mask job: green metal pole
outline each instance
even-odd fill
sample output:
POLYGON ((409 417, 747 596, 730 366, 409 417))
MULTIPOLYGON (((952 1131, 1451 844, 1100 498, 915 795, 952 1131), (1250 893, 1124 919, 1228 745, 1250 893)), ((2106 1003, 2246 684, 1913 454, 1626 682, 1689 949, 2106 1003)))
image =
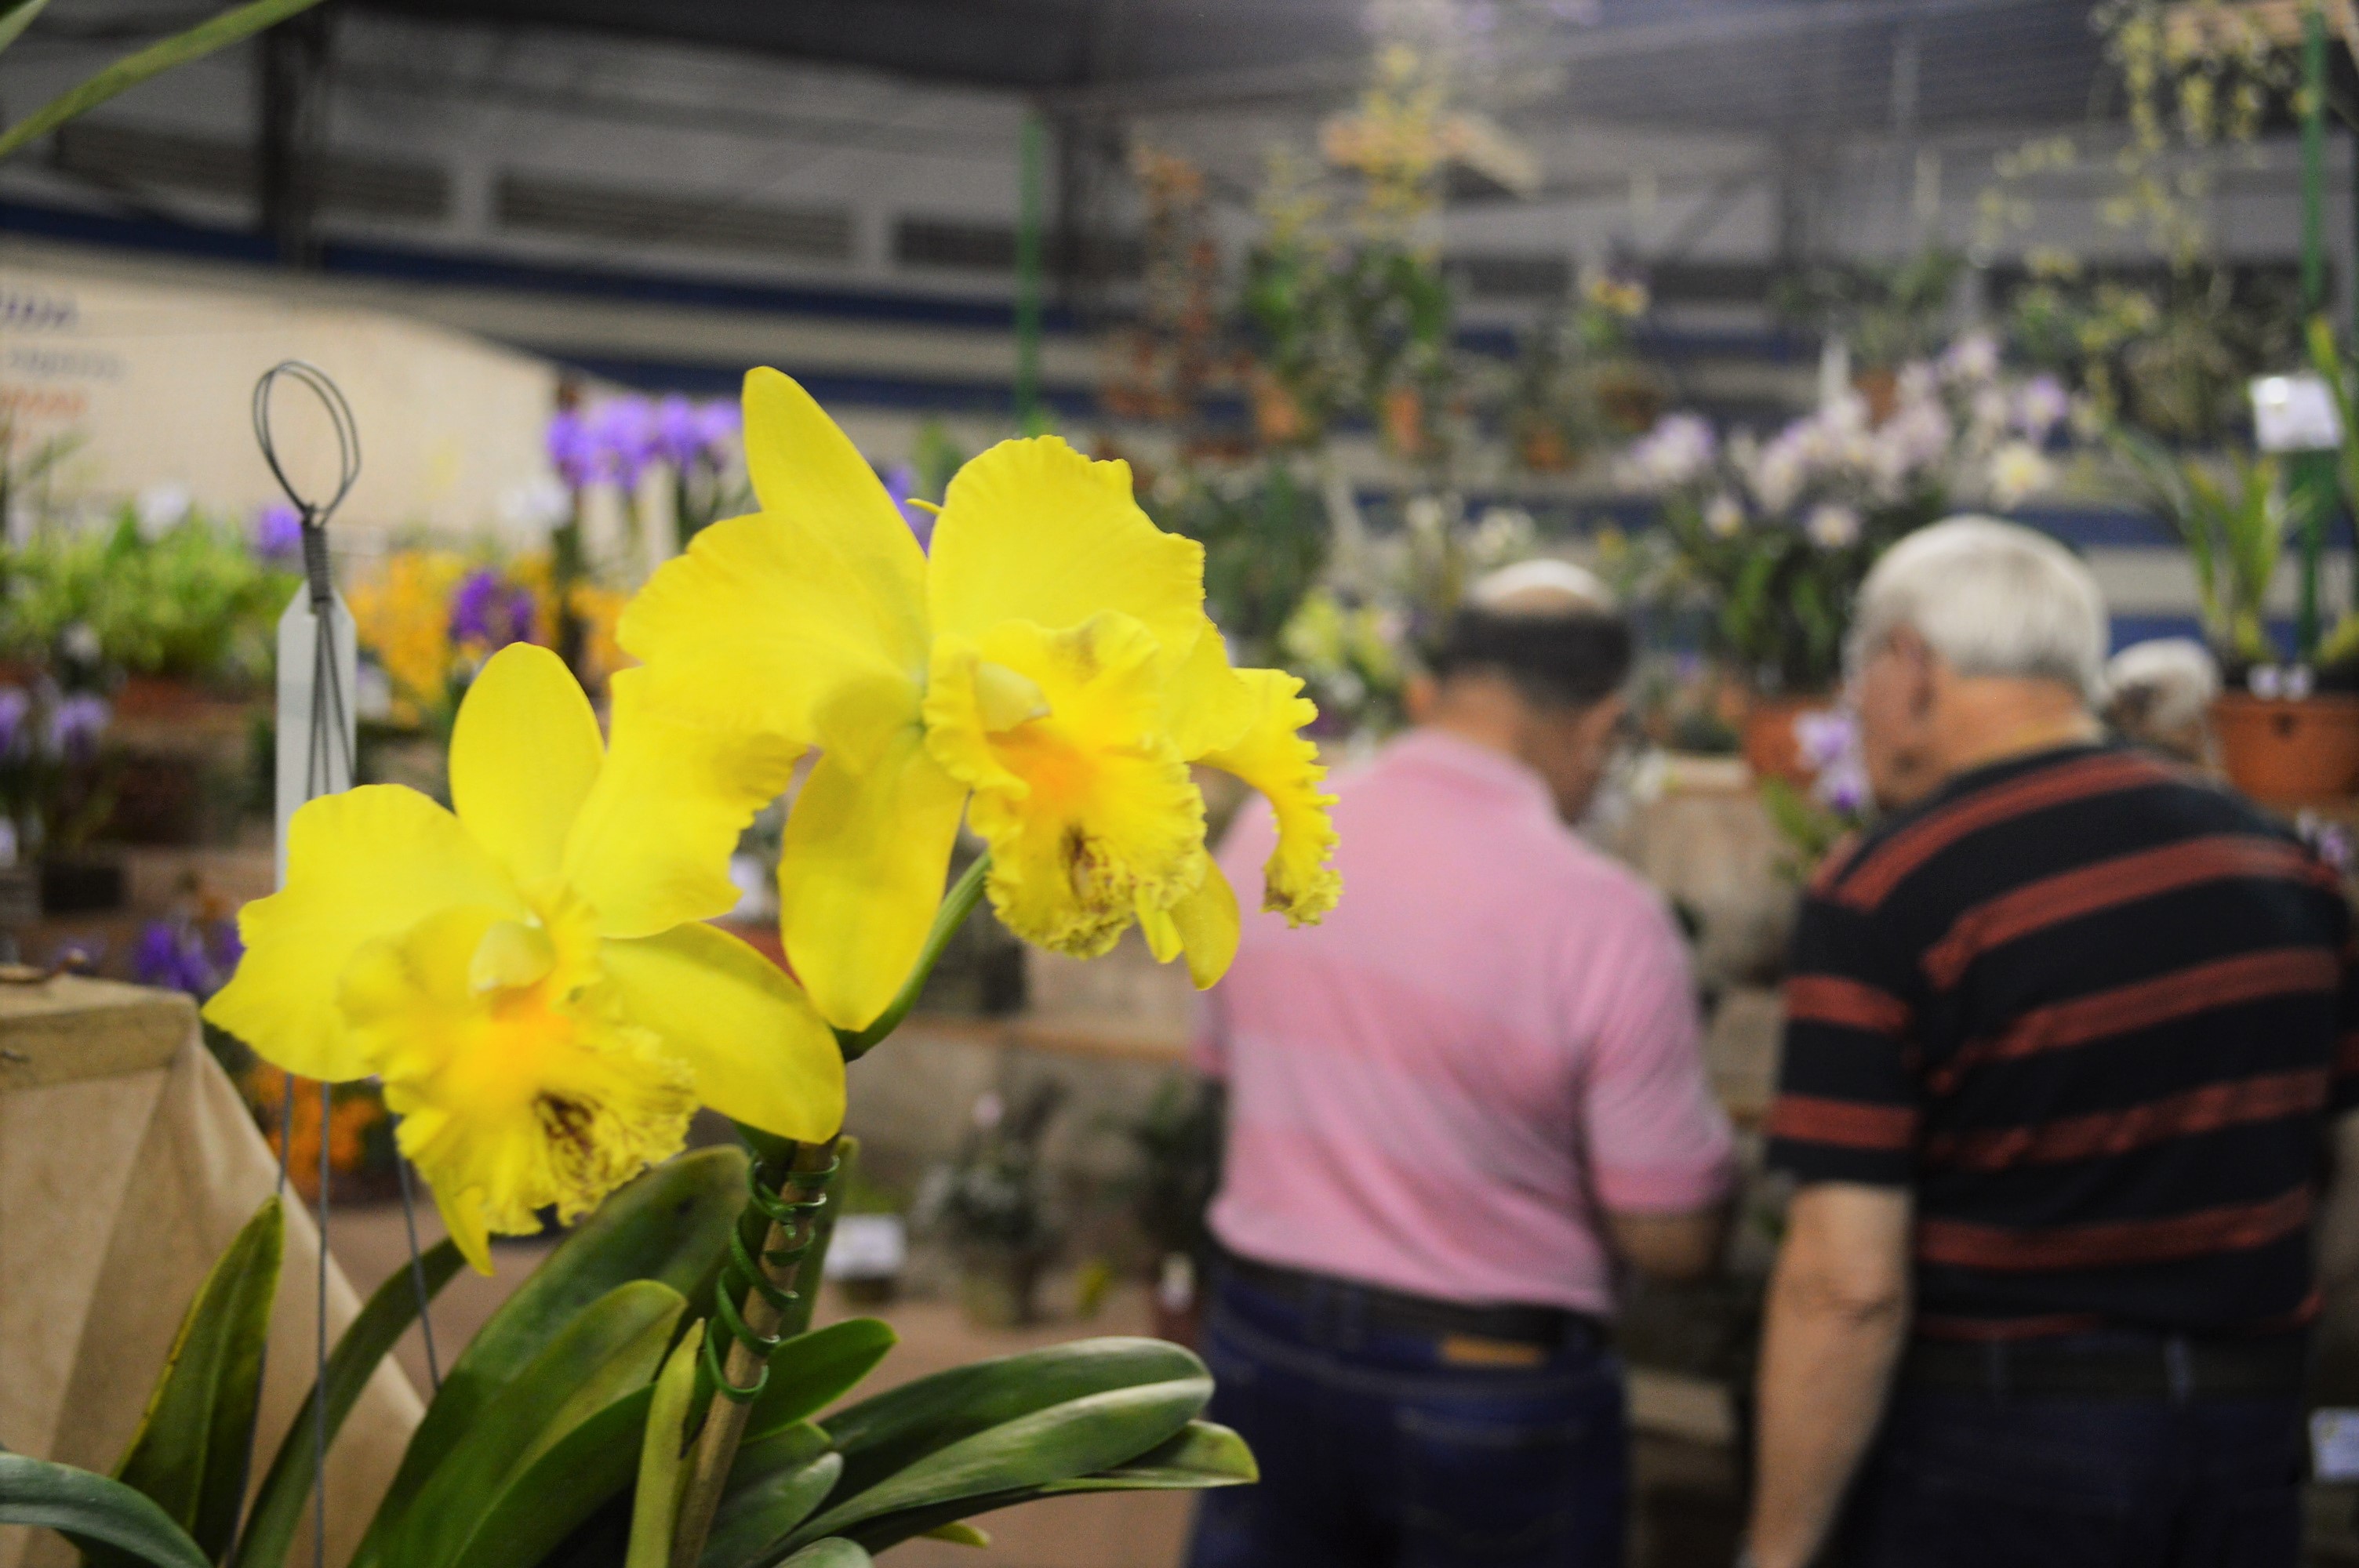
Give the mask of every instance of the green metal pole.
POLYGON ((1016 410, 1020 427, 1027 435, 1043 433, 1048 427, 1038 399, 1043 278, 1043 235, 1045 128, 1039 114, 1028 114, 1023 122, 1020 144, 1019 228, 1017 233, 1016 327, 1016 410))
MULTIPOLYGON (((2302 235, 2300 277, 2306 313, 2315 316, 2325 308, 2326 266, 2324 228, 2326 46, 2325 22, 2321 7, 2314 3, 2305 9, 2303 23, 2303 104, 2301 132, 2302 235)), ((2296 633, 2296 658, 2306 663, 2313 657, 2321 634, 2319 593, 2327 514, 2337 488, 2332 457, 2310 452, 2299 460, 2299 478, 2306 497, 2300 549, 2299 597, 2296 633)))

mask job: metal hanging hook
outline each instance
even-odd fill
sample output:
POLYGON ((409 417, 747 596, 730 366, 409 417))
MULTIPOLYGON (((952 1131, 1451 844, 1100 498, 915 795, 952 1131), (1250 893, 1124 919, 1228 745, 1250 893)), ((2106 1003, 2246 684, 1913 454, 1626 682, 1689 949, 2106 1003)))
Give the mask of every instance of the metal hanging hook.
POLYGON ((332 597, 324 537, 324 526, 355 484, 361 470, 361 450, 356 421, 347 400, 331 376, 308 362, 289 358, 266 371, 255 385, 252 408, 254 429, 260 451, 286 496, 298 511, 301 525, 306 572, 315 607, 326 605, 332 597), (323 500, 310 499, 298 489, 280 460, 272 424, 272 392, 282 375, 292 379, 312 393, 328 413, 338 444, 339 477, 335 490, 323 500))

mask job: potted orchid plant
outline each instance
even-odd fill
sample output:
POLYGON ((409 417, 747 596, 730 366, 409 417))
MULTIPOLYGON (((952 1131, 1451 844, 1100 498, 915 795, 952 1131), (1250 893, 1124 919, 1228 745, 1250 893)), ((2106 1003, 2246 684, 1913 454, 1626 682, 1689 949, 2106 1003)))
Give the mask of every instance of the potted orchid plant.
POLYGON ((760 511, 710 526, 632 602, 618 635, 642 665, 614 678, 610 732, 555 654, 518 643, 487 659, 461 704, 450 744, 451 809, 400 785, 367 785, 307 803, 293 819, 285 886, 243 912, 244 958, 204 1015, 270 1062, 326 1083, 376 1076, 451 1235, 364 1307, 245 1505, 253 1412, 282 1240, 279 1206, 266 1203, 200 1291, 138 1433, 112 1476, 0 1454, 0 1521, 62 1530, 103 1559, 179 1567, 283 1568, 321 1454, 379 1359, 462 1262, 488 1271, 492 1235, 536 1230, 545 1206, 580 1223, 444 1376, 354 1559, 368 1568, 852 1568, 918 1534, 980 1543, 966 1516, 1041 1497, 1249 1482, 1254 1459, 1235 1434, 1199 1420, 1212 1380, 1190 1353, 1156 1341, 1093 1340, 953 1369, 829 1412, 894 1343, 874 1319, 810 1328, 842 1141, 845 1068, 895 1032, 949 936, 984 896, 1017 935, 1074 956, 1101 956, 1131 926, 1203 986, 1226 969, 1240 934, 1237 897, 1207 850, 1195 767, 1225 772, 1270 798, 1278 827, 1262 907, 1313 922, 1334 903, 1333 837, 1298 679, 1234 666, 1203 606, 1201 547, 1158 528, 1134 503, 1126 465, 1091 461, 1051 437, 1000 443, 951 480, 928 555, 868 464, 799 385, 761 369, 746 381, 747 451, 760 511), (740 829, 819 751, 788 815, 777 876, 788 972, 707 922, 738 901, 726 869, 740 829), (732 1118, 745 1146, 675 1157, 700 1104, 732 1118), (942 892, 962 818, 988 849, 942 892))
POLYGON ((1907 362, 1896 374, 1890 411, 1879 418, 1866 397, 1848 387, 1764 442, 1743 431, 1726 438, 1700 414, 1670 414, 1625 451, 1617 471, 1623 487, 1658 501, 1665 527, 1653 580, 1656 593, 1707 610, 1707 645, 1749 688, 1754 698, 1746 728, 1745 756, 1761 776, 1804 778, 1792 728, 1797 715, 1823 708, 1839 676, 1854 600, 1870 565, 1887 545, 1962 503, 2010 510, 2053 479, 2044 449, 2070 412, 2064 389, 2049 376, 2014 380, 2002 373, 1996 342, 1979 332, 1957 339, 1937 360, 1907 362))

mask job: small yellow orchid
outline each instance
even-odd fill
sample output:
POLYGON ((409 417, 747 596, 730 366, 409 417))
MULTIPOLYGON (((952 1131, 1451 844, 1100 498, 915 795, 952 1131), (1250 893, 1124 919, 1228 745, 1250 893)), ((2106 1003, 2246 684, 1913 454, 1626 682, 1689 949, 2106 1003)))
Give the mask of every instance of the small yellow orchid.
POLYGON ((844 1105, 843 1065, 833 1035, 793 982, 751 947, 701 921, 729 909, 738 895, 723 871, 743 826, 788 783, 793 750, 687 726, 653 708, 641 671, 614 677, 612 746, 604 745, 588 699, 553 653, 516 643, 487 661, 459 711, 449 760, 455 814, 408 787, 372 784, 307 803, 291 822, 286 887, 243 910, 244 960, 205 1016, 288 1072, 335 1082, 376 1074, 401 1120, 397 1141, 429 1182, 452 1237, 476 1269, 489 1273, 488 1234, 531 1232, 542 1206, 576 1218, 633 1173, 677 1151, 698 1102, 780 1137, 817 1141, 837 1131, 844 1105))
POLYGON ((674 710, 821 752, 789 816, 780 866, 783 941, 820 1012, 842 1030, 863 1029, 882 1012, 911 971, 935 912, 962 810, 993 851, 987 890, 1002 919, 1021 936, 1082 957, 1103 952, 1135 919, 1162 960, 1184 951, 1200 987, 1224 971, 1239 936, 1235 898, 1204 849, 1203 806, 1190 764, 1230 770, 1268 795, 1277 808, 1279 845, 1266 869, 1266 904, 1299 924, 1321 916, 1337 896, 1321 768, 1299 730, 1316 711, 1284 672, 1234 669, 1203 606, 1201 546, 1158 529, 1135 503, 1126 463, 1090 461, 1054 437, 1002 442, 967 464, 952 481, 925 555, 867 461, 800 386, 775 370, 756 369, 745 383, 747 464, 763 511, 703 529, 687 554, 660 568, 625 613, 619 634, 674 710))

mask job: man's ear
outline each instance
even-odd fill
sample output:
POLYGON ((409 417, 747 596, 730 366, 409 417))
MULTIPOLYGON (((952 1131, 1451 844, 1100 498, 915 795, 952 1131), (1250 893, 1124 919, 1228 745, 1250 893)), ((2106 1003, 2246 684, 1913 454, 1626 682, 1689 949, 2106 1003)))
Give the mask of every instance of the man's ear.
POLYGON ((1897 627, 1890 635, 1889 651, 1906 671, 1906 695, 1909 715, 1919 719, 1929 718, 1939 704, 1940 688, 1945 673, 1930 647, 1912 627, 1897 627))
POLYGON ((1582 740, 1592 749, 1605 747, 1612 742, 1627 712, 1627 699, 1617 692, 1593 704, 1582 714, 1582 740))

